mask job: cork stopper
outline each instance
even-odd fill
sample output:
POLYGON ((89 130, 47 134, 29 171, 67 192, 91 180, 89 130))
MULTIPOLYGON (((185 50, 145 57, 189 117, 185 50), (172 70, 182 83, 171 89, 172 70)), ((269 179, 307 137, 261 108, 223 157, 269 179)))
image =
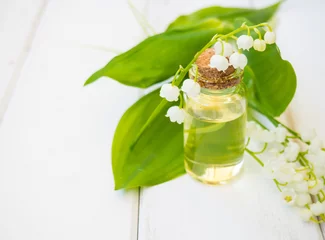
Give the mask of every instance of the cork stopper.
POLYGON ((196 61, 196 64, 198 68, 198 76, 197 81, 201 87, 209 89, 224 89, 232 87, 240 83, 242 74, 236 74, 236 70, 233 66, 229 66, 225 71, 219 71, 215 68, 210 68, 210 61, 211 57, 215 54, 214 48, 208 48, 200 55, 196 61))

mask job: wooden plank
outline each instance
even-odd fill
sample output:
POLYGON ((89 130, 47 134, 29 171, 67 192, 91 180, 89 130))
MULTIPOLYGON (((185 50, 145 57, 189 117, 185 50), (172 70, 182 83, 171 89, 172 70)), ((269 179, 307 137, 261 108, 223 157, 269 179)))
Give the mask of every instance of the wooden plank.
MULTIPOLYGON (((278 25, 279 39, 279 47, 286 46, 282 52, 283 56, 290 60, 296 70, 298 83, 295 97, 290 105, 289 110, 291 118, 291 126, 298 131, 315 128, 319 136, 325 141, 325 128, 324 124, 325 118, 325 106, 321 103, 325 101, 323 90, 325 86, 323 79, 323 70, 322 57, 325 53, 325 49, 319 46, 323 44, 321 40, 323 36, 320 30, 324 28, 322 24, 325 20, 325 17, 323 13, 325 9, 325 1, 312 0, 307 4, 302 1, 289 1, 284 5, 283 9, 280 13, 281 18, 278 25), (295 42, 294 37, 300 31, 299 37, 295 42), (304 47, 306 43, 309 47, 304 47), (288 41, 289 38, 293 40, 288 41)), ((324 240, 325 224, 321 224, 322 231, 324 240)))
MULTIPOLYGON (((279 240, 289 240, 322 239, 322 235, 318 225, 305 223, 298 217, 295 209, 286 206, 282 201, 279 193, 274 184, 264 176, 261 167, 247 155, 243 173, 238 180, 228 185, 214 187, 201 184, 186 176, 164 184, 149 188, 141 189, 139 240, 156 239, 154 240, 165 239, 173 240, 180 239, 220 239, 279 240)), ((280 24, 285 23, 285 27, 279 24, 278 35, 279 43, 284 56, 289 59, 295 64, 293 58, 298 58, 297 51, 298 41, 294 50, 292 46, 285 48, 293 42, 288 40, 294 36, 295 32, 287 23, 288 19, 300 29, 299 34, 303 36, 299 18, 292 18, 285 10, 279 17, 280 24)), ((156 0, 152 5, 151 14, 156 15, 154 7, 156 0)), ((299 77, 304 70, 296 71, 299 77)), ((309 28, 304 29, 307 38, 309 28)), ((156 12, 162 12, 163 5, 156 12)), ((179 7, 179 13, 185 8, 179 7)), ((310 46, 316 50, 317 46, 310 46)), ((170 7, 174 12, 175 7, 170 7)), ((168 4, 164 7, 169 9, 168 4)), ((299 51, 304 51, 301 47, 299 51)))
MULTIPOLYGON (((102 79, 90 86, 83 88, 83 83, 90 74, 105 64, 114 55, 90 46, 102 46, 124 50, 133 45, 143 36, 142 31, 134 19, 125 1, 108 1, 104 0, 86 1, 63 0, 49 2, 30 50, 30 54, 25 63, 19 80, 0 129, 0 239, 8 240, 81 239, 115 239, 124 240, 137 239, 138 191, 114 191, 110 152, 115 127, 124 111, 138 98, 138 89, 127 87, 108 79, 102 79)), ((138 6, 145 2, 137 1, 138 6)))
POLYGON ((46 0, 34 0, 36 1, 29 0, 25 1, 19 0, 3 0, 0 4, 0 64, 1 68, 0 75, 0 122, 15 85, 27 56, 29 52, 31 42, 38 26, 41 15, 46 5, 46 0))

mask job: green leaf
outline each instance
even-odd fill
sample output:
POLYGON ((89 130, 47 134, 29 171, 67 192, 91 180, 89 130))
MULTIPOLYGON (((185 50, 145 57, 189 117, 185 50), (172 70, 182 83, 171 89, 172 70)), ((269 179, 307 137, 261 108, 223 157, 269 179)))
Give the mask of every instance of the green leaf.
POLYGON ((175 123, 171 123, 165 115, 169 107, 176 103, 169 103, 165 106, 152 124, 148 127, 134 147, 132 145, 139 130, 145 123, 153 111, 162 99, 159 96, 159 89, 142 98, 127 110, 121 119, 117 127, 113 141, 112 152, 112 165, 115 181, 115 189, 128 188, 132 188, 140 186, 149 186, 158 184, 172 179, 184 173, 183 158, 183 135, 182 126, 175 123))
POLYGON ((186 65, 192 59, 196 52, 200 50, 211 38, 215 34, 228 32, 234 28, 232 25, 216 20, 208 20, 195 27, 190 28, 180 31, 171 31, 156 35, 148 38, 130 50, 114 58, 103 68, 96 72, 86 81, 85 85, 92 83, 102 76, 106 76, 114 79, 124 84, 137 87, 146 88, 158 82, 165 80, 173 75, 180 65, 186 65))
POLYGON ((232 21, 236 18, 241 17, 245 18, 254 24, 258 24, 259 23, 268 21, 274 14, 276 12, 282 1, 262 9, 233 8, 226 8, 217 6, 205 8, 195 12, 191 14, 178 17, 175 21, 171 23, 167 29, 167 31, 186 28, 197 24, 208 19, 215 19, 232 21))
POLYGON ((295 94, 296 86, 296 77, 295 72, 292 66, 289 62, 282 59, 280 52, 276 44, 268 45, 264 52, 258 52, 254 50, 251 50, 245 53, 248 59, 248 64, 245 68, 245 81, 248 86, 249 91, 248 92, 249 101, 263 110, 266 111, 273 116, 279 116, 285 110, 295 94), (249 81, 253 78, 253 83, 249 81))

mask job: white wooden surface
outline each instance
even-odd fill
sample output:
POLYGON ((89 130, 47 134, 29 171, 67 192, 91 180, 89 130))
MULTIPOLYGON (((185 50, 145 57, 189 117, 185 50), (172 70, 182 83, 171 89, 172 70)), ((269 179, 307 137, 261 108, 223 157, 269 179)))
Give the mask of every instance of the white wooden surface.
MULTIPOLYGON (((125 1, 101 0, 90 1, 64 0, 43 1, 1 0, 0 5, 0 96, 2 109, 0 131, 0 239, 7 240, 80 239, 155 240, 197 239, 302 240, 323 239, 319 225, 303 223, 292 209, 283 204, 273 183, 263 177, 260 167, 251 159, 247 158, 244 172, 239 180, 225 186, 213 187, 200 184, 186 176, 158 186, 132 191, 114 191, 110 160, 110 147, 116 125, 123 112, 142 94, 136 89, 124 86, 112 80, 103 79, 86 88, 81 87, 84 81, 95 69, 107 62, 114 54, 104 49, 124 51, 142 39, 145 35, 136 22, 125 1)), ((323 95, 322 57, 325 53, 322 43, 323 35, 319 32, 323 27, 325 6, 323 0, 301 1, 290 0, 284 4, 278 16, 278 41, 284 57, 292 61, 298 76, 297 96, 290 107, 289 123, 300 128, 309 125, 315 127, 321 136, 325 138, 323 95), (309 44, 311 33, 315 36, 313 44, 309 44), (298 34, 297 42, 291 40, 298 34)), ((186 0, 135 0, 134 4, 144 13, 157 31, 162 31, 176 16, 210 5, 258 7, 273 3, 269 0, 227 0, 186 0)))

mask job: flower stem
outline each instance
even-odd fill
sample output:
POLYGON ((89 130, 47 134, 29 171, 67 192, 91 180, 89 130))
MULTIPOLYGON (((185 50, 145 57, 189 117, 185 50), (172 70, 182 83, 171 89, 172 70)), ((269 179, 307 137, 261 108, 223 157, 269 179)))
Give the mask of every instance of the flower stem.
POLYGON ((249 154, 263 167, 264 167, 264 163, 253 153, 255 152, 253 152, 247 148, 245 148, 245 151, 249 154))
POLYGON ((266 149, 268 145, 268 143, 264 143, 264 146, 262 150, 257 152, 252 152, 255 154, 259 154, 263 153, 266 149))

